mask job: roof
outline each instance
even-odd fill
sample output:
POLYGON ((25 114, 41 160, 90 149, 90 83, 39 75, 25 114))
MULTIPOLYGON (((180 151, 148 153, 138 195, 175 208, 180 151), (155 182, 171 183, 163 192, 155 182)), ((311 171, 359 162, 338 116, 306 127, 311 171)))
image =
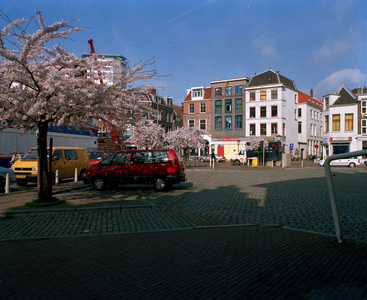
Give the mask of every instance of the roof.
POLYGON ((335 94, 340 96, 338 98, 332 105, 333 106, 345 105, 356 104, 358 103, 357 97, 344 85, 342 85, 336 92, 335 94))
MULTIPOLYGON (((211 88, 209 87, 205 88, 203 89, 205 89, 204 96, 202 100, 211 100, 211 88)), ((185 99, 184 100, 184 101, 188 101, 192 100, 192 92, 190 91, 187 95, 185 99)))
POLYGON ((172 105, 175 113, 178 115, 180 115, 181 119, 183 118, 183 110, 181 106, 176 105, 172 105))
POLYGON ((282 84, 287 88, 297 91, 297 88, 293 80, 291 80, 279 74, 279 72, 276 72, 270 69, 269 70, 259 74, 252 77, 247 87, 263 86, 267 85, 282 84))
POLYGON ((321 109, 323 108, 323 103, 319 100, 308 95, 300 91, 298 93, 298 103, 307 103, 321 109))

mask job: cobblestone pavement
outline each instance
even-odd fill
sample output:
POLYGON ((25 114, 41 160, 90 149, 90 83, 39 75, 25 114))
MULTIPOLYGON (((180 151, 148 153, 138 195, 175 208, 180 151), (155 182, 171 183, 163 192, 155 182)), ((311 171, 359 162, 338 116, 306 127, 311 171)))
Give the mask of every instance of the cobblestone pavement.
POLYGON ((76 190, 56 195, 71 201, 87 200, 100 205, 98 210, 91 209, 57 213, 51 210, 11 215, 0 218, 0 299, 208 299, 367 299, 367 201, 364 190, 367 172, 364 168, 349 169, 345 168, 332 169, 342 230, 345 242, 339 245, 336 240, 330 202, 323 168, 258 169, 237 167, 225 169, 192 168, 187 171, 188 181, 164 193, 157 193, 149 186, 126 186, 110 191, 76 190), (124 207, 121 202, 150 204, 142 208, 124 207))
MULTIPOLYGON (((115 190, 100 192, 89 190, 78 190, 57 195, 59 198, 74 199, 93 198, 91 199, 106 198, 111 200, 103 205, 114 206, 118 200, 134 200, 151 204, 151 209, 122 209, 111 206, 110 210, 82 211, 70 213, 43 213, 0 218, 0 240, 24 238, 55 237, 98 235, 112 233, 120 233, 191 228, 203 226, 241 224, 270 225, 280 227, 287 227, 327 234, 335 235, 335 231, 329 197, 323 168, 263 169, 239 168, 214 170, 208 169, 191 169, 187 171, 188 181, 179 185, 175 185, 172 190, 164 193, 157 193, 149 186, 121 186, 115 190)), ((367 242, 367 199, 364 186, 367 176, 366 168, 335 168, 333 177, 343 237, 351 240, 367 242)))

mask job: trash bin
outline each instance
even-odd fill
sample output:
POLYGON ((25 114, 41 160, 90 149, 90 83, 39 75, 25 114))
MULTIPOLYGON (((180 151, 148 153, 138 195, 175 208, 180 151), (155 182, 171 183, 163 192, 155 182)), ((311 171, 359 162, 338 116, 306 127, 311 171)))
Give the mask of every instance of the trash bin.
POLYGON ((256 158, 252 158, 252 165, 253 167, 257 167, 258 165, 258 159, 256 158))

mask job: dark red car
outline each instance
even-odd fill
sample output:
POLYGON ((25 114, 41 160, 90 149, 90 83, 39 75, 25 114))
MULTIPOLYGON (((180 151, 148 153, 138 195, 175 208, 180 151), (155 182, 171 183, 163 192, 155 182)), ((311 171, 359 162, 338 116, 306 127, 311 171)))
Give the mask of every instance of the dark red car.
POLYGON ((156 191, 161 191, 166 190, 174 184, 186 181, 186 176, 184 170, 184 165, 181 156, 173 150, 161 149, 154 149, 152 150, 131 150, 116 152, 93 166, 87 169, 82 178, 85 183, 91 183, 96 190, 102 190, 108 187, 114 187, 120 184, 134 183, 135 184, 152 184, 156 191))
POLYGON ((110 155, 114 153, 115 152, 104 150, 90 150, 92 151, 87 151, 89 158, 90 166, 92 166, 100 162, 104 159, 110 155))

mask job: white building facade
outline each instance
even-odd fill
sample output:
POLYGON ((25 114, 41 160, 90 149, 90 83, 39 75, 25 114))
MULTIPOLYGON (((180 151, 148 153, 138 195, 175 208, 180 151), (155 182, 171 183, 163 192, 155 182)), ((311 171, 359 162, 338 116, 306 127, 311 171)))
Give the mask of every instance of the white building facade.
POLYGON ((343 84, 336 92, 335 94, 330 94, 323 96, 324 118, 324 130, 322 142, 322 155, 325 156, 361 150, 357 140, 358 134, 358 98, 343 84))
POLYGON ((302 92, 298 92, 298 107, 297 114, 298 142, 298 146, 294 150, 293 155, 302 159, 306 159, 310 157, 321 157, 321 146, 323 131, 323 106, 322 102, 318 100, 313 97, 313 92, 311 89, 310 96, 302 92))
POLYGON ((287 78, 272 70, 269 70, 252 77, 248 85, 245 90, 246 116, 246 136, 253 138, 256 137, 262 137, 269 141, 279 141, 282 143, 283 153, 290 153, 298 143, 297 121, 298 95, 298 91, 294 82, 287 78))

